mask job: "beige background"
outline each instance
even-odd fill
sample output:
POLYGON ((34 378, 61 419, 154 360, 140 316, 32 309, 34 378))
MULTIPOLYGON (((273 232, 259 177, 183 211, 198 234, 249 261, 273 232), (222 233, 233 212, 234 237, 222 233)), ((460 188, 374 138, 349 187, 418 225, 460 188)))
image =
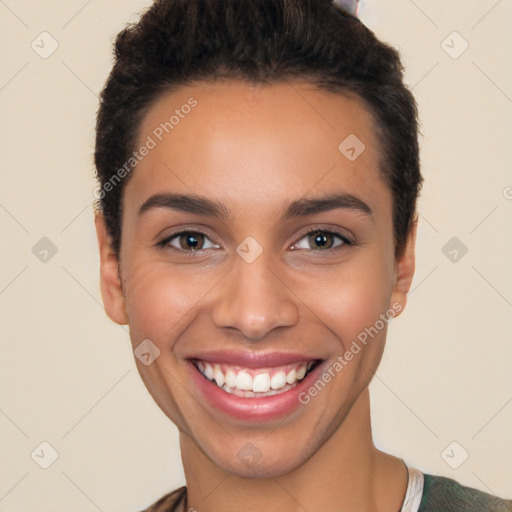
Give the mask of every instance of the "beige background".
MULTIPOLYGON (((0 209, 2 260, 0 271, 1 342, 0 447, 0 511, 136 511, 183 483, 176 430, 151 399, 137 373, 126 329, 110 323, 103 312, 98 283, 98 261, 92 211, 94 182, 92 158, 97 97, 110 68, 112 38, 149 0, 68 0, 64 1, 0 0, 0 109, 1 170, 0 209), (32 41, 40 53, 51 49, 52 40, 40 32, 47 31, 59 46, 46 60, 31 48, 32 41), (45 241, 31 251, 43 236, 51 240, 59 252, 44 257, 45 241), (52 449, 40 442, 48 442, 59 456, 47 470, 39 466, 51 462, 52 449)), ((378 36, 399 48, 403 57, 407 79, 419 102, 422 121, 422 163, 426 181, 421 199, 417 273, 406 312, 390 326, 385 358, 371 387, 376 445, 426 472, 453 477, 467 485, 512 498, 512 235, 512 145, 511 0, 390 0, 366 0, 360 16, 378 36), (450 238, 457 237, 469 251, 454 263, 442 251, 450 238), (449 466, 460 464, 466 451, 470 455, 456 470, 449 466)))

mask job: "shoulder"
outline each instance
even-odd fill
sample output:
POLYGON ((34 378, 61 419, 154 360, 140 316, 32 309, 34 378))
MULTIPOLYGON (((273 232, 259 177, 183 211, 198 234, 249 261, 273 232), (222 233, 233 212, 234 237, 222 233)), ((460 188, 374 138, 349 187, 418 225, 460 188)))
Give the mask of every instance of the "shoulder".
POLYGON ((449 478, 425 474, 423 495, 418 512, 512 512, 512 500, 502 499, 476 489, 464 486, 454 480, 449 478))
POLYGON ((140 512, 180 512, 184 511, 185 503, 186 491, 186 487, 183 486, 168 494, 159 499, 159 500, 142 511, 140 512))

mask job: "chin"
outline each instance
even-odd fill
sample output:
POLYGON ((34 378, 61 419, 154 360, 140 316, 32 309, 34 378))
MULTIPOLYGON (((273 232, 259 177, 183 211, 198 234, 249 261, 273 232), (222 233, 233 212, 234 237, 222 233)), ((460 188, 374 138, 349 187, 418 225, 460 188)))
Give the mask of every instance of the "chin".
POLYGON ((324 443, 315 429, 312 425, 310 429, 301 428, 300 433, 284 432, 280 433, 271 431, 257 436, 240 436, 225 438, 223 443, 209 436, 205 443, 198 443, 198 438, 192 438, 192 442, 198 446, 205 456, 218 467, 225 471, 242 478, 259 479, 280 477, 299 469, 319 448, 324 443), (311 432, 308 437, 303 434, 307 431, 311 432))

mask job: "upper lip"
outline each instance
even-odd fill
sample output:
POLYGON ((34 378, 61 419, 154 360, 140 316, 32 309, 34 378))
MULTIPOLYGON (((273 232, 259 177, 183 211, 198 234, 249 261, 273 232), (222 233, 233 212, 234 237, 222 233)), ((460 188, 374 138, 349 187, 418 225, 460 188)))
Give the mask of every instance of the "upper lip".
POLYGON ((210 351, 198 353, 188 358, 191 360, 199 360, 212 363, 225 364, 250 368, 261 368, 285 365, 291 363, 321 360, 321 358, 297 353, 275 352, 236 351, 228 351, 210 351))

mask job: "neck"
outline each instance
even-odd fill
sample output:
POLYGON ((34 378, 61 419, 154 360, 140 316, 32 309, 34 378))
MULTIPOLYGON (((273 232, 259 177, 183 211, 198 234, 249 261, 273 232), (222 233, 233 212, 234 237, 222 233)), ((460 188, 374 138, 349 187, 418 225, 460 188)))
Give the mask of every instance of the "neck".
POLYGON ((315 454, 290 473, 278 477, 260 478, 245 478, 226 472, 209 460, 188 435, 180 433, 180 442, 187 486, 188 508, 194 508, 201 512, 232 512, 241 510, 275 512, 295 512, 299 511, 318 512, 328 510, 367 512, 399 512, 406 490, 407 476, 405 466, 401 460, 377 450, 372 441, 370 418, 369 393, 366 388, 358 398, 342 424, 318 450, 315 454))

